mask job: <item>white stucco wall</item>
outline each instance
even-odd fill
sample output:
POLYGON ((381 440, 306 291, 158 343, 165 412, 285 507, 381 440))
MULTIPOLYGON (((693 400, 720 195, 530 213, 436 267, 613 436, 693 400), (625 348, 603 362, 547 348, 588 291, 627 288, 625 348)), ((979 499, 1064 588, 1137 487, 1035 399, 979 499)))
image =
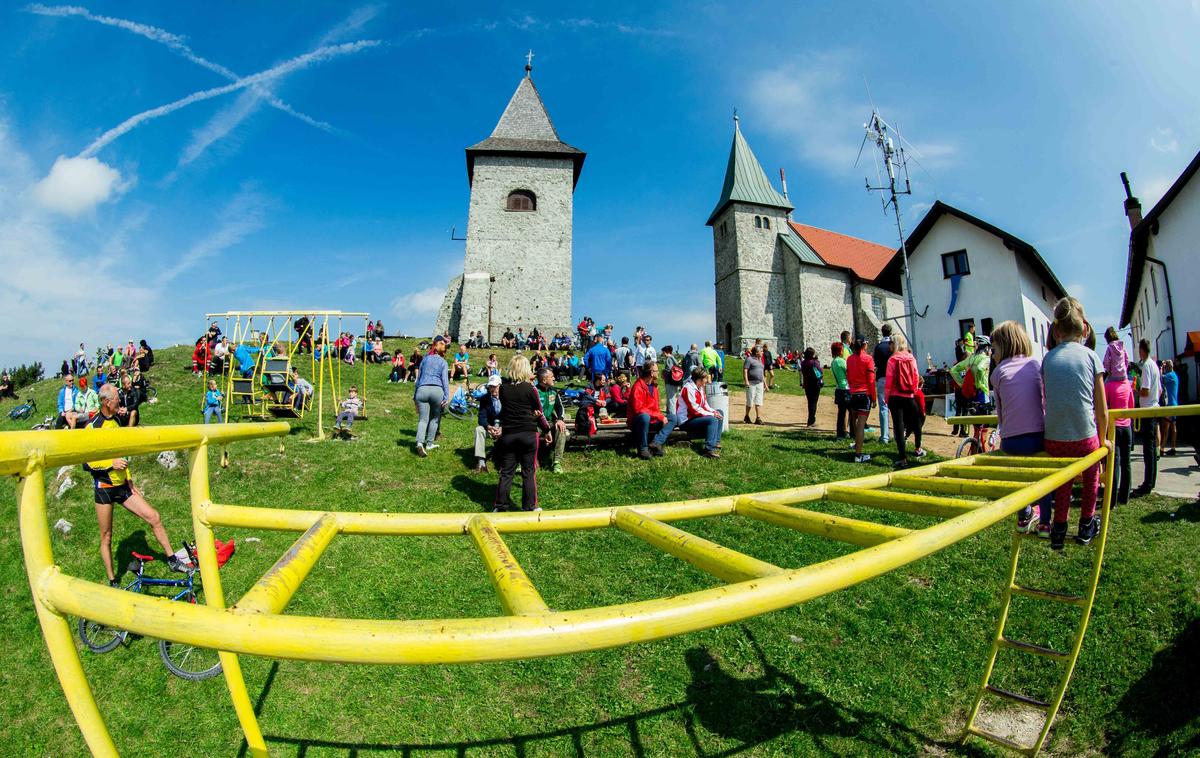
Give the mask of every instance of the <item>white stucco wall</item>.
POLYGON ((926 318, 916 319, 917 345, 914 353, 922 357, 922 368, 926 354, 932 355, 935 365, 954 363, 954 341, 961 336, 958 327, 960 319, 975 319, 977 334, 982 334, 982 319, 991 318, 994 325, 1008 319, 1020 321, 1030 328, 1025 297, 1016 255, 1005 247, 1001 239, 956 217, 947 214, 941 216, 916 249, 910 251, 909 265, 913 283, 914 304, 918 314, 928 305, 926 318), (947 315, 951 295, 950 280, 944 277, 941 255, 961 249, 967 250, 970 273, 962 279, 954 314, 947 315))

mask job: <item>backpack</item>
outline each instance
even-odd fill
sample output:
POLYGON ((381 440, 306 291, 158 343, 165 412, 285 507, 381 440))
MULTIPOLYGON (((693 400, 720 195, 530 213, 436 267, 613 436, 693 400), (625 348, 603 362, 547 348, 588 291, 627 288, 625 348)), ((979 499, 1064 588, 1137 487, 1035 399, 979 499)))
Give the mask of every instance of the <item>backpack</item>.
POLYGON ((901 361, 899 360, 895 363, 897 374, 895 381, 897 388, 901 391, 907 393, 915 393, 919 387, 919 381, 914 365, 914 361, 905 360, 901 361))

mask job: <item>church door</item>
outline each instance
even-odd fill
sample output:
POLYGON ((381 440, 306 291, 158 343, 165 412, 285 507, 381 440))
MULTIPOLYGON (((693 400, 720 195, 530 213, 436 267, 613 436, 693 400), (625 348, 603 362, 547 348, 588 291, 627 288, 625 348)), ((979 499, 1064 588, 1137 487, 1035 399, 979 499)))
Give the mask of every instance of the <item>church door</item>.
POLYGON ((725 324, 724 349, 728 352, 734 352, 732 324, 728 322, 725 324))

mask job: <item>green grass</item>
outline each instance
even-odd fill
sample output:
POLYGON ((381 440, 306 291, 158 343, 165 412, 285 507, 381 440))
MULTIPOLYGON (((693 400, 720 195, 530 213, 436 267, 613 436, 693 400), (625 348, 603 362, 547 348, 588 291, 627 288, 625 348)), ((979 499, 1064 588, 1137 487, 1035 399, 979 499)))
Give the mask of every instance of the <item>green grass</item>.
MULTIPOLYGON (((383 667, 302 663, 243 657, 245 673, 273 754, 287 756, 545 756, 999 754, 976 742, 964 749, 953 744, 984 663, 1008 556, 1008 531, 1000 526, 864 585, 740 624, 644 645, 544 660, 465 666, 383 667)), ((1200 703, 1195 692, 1200 656, 1200 511, 1195 504, 1148 497, 1115 514, 1100 596, 1078 668, 1050 744, 1052 754, 1176 755, 1200 749, 1200 703)), ((444 446, 424 461, 411 452, 415 424, 410 385, 386 385, 387 368, 371 366, 367 390, 371 414, 357 442, 311 442, 311 417, 279 453, 275 439, 233 445, 231 467, 212 470, 215 499, 288 508, 476 512, 490 501, 496 478, 467 472, 472 423, 446 420, 444 446)), ((670 447, 667 457, 642 464, 615 450, 568 454, 564 476, 540 476, 542 504, 553 509, 648 502, 752 491, 847 478, 888 468, 895 451, 875 444, 868 466, 854 466, 847 450, 816 434, 739 428, 728 434, 722 461, 706 461, 684 446, 670 447)), ((337 538, 287 609, 289 613, 384 618, 467 617, 502 613, 468 538, 337 538)), ((190 684, 165 672, 152 640, 138 640, 105 656, 83 652, 84 666, 118 746, 128 755, 236 755, 243 746, 222 678, 190 684)), ((21 561, 12 480, 0 484, 0 580, 4 649, 0 669, 0 754, 65 757, 86 752, 48 661, 21 561)), ((571 609, 669 595, 715 585, 715 580, 617 530, 510 537, 509 543, 552 608, 571 609)), ((688 521, 685 529, 779 565, 800 566, 843 554, 850 548, 742 519, 688 521)), ((69 574, 102 581, 89 486, 76 468, 76 487, 49 502, 49 518, 74 522, 70 536, 54 535, 55 557, 69 574)), ((180 350, 162 350, 152 376, 162 402, 145 410, 148 424, 196 422, 201 393, 180 350)), ((238 538, 238 552, 222 572, 228 595, 236 599, 287 547, 296 535, 226 530, 217 536, 238 538)), ((185 471, 166 471, 148 458, 134 461, 134 473, 176 540, 190 533, 185 471)), ((1034 587, 1080 589, 1090 561, 1086 548, 1055 556, 1039 544, 1028 547, 1022 573, 1034 587)), ((1061 645, 1071 619, 1041 605, 1014 605, 1012 626, 1023 639, 1061 645)), ((1035 695, 1050 682, 1048 672, 1013 656, 998 667, 999 682, 1035 695)), ((121 511, 115 519, 115 537, 127 552, 145 543, 144 525, 121 511)), ((829 511, 913 527, 931 521, 824 503, 829 511)), ((32 389, 41 408, 53 408, 54 381, 32 389)), ((799 392, 794 372, 778 372, 784 391, 799 392)), ((0 429, 28 428, 3 414, 0 429)))

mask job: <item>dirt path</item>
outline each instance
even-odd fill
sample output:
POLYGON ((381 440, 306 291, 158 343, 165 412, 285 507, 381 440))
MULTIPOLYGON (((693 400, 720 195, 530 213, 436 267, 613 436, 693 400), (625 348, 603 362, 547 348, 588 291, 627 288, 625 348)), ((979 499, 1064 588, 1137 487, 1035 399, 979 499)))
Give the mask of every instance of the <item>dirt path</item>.
MULTIPOLYGON (((763 417, 764 424, 776 429, 797 430, 809 429, 824 436, 832 435, 836 430, 836 408, 831 397, 822 394, 818 402, 815 425, 810 428, 805 426, 807 415, 807 400, 801 396, 768 391, 764 398, 763 417)), ((929 451, 945 457, 953 457, 961 440, 950 436, 950 426, 940 417, 929 415, 923 428, 923 445, 929 451)), ((730 397, 731 423, 742 427, 745 411, 745 395, 743 390, 733 390, 730 397)), ((878 410, 872 410, 868 424, 875 430, 867 439, 878 438, 878 410)))

